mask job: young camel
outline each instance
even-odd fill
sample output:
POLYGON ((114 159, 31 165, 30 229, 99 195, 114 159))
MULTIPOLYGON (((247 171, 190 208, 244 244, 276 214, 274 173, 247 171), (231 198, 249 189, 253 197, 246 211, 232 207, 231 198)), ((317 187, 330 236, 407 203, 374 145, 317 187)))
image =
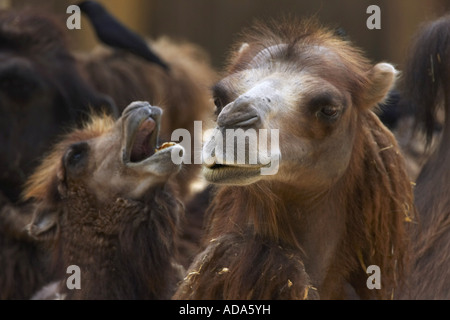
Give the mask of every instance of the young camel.
POLYGON ((173 298, 178 299, 300 299, 391 298, 403 276, 407 246, 405 225, 414 212, 412 187, 405 170, 404 160, 393 136, 382 124, 372 110, 386 95, 394 83, 397 71, 389 63, 370 64, 356 48, 313 21, 288 21, 266 25, 258 24, 244 35, 243 42, 234 52, 224 78, 215 85, 213 92, 218 115, 216 133, 205 145, 203 174, 207 180, 220 186, 208 211, 208 222, 203 251, 196 258, 173 298), (245 134, 252 130, 257 133, 259 149, 249 143, 250 133, 243 147, 247 152, 242 162, 234 161, 239 154, 239 139, 228 141, 227 129, 243 129, 245 134), (367 269, 370 265, 378 266, 381 273, 381 289, 369 289, 367 269), (268 131, 263 135, 261 129, 271 129, 270 157, 261 143, 268 131), (278 129, 280 148, 276 149, 276 133, 278 129), (258 159, 252 164, 249 159, 258 159))
MULTIPOLYGON (((172 296, 176 284, 180 279, 180 268, 175 262, 175 238, 182 209, 182 205, 172 193, 168 180, 181 169, 171 161, 171 152, 183 153, 184 149, 178 144, 165 144, 156 150, 162 110, 143 102, 134 102, 124 110, 121 118, 115 122, 110 117, 95 117, 82 129, 75 130, 58 143, 26 183, 25 199, 34 199, 36 208, 32 221, 28 228, 30 234, 37 239, 55 238, 54 256, 56 272, 64 275, 68 266, 75 265, 80 268, 80 289, 70 290, 64 281, 50 287, 56 290, 52 297, 63 297, 67 299, 166 299, 172 296)), ((52 296, 44 290, 48 298, 52 296)), ((41 293, 36 297, 44 298, 41 293)))

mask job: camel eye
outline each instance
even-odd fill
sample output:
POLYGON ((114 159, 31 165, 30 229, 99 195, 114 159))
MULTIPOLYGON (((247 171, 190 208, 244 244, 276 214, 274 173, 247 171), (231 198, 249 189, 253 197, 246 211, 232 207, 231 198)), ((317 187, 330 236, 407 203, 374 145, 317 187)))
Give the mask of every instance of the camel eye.
POLYGON ((221 109, 223 108, 223 104, 221 99, 217 97, 214 98, 214 103, 217 109, 221 109))
POLYGON ((218 115, 226 105, 225 101, 230 101, 227 90, 225 86, 219 83, 219 84, 214 85, 212 89, 212 95, 214 103, 216 107, 215 114, 218 115))
POLYGON ((68 171, 75 173, 81 173, 81 171, 84 167, 87 162, 87 156, 89 148, 88 144, 86 142, 82 142, 71 145, 65 155, 64 159, 64 163, 68 171))
POLYGON ((222 110, 224 105, 223 104, 222 99, 221 99, 217 97, 214 98, 214 103, 216 107, 216 115, 218 115, 221 111, 222 110))
POLYGON ((71 153, 71 154, 69 158, 69 162, 72 166, 73 165, 79 162, 81 159, 83 155, 82 156, 82 152, 75 152, 71 153))
POLYGON ((308 104, 315 115, 318 119, 327 122, 334 122, 344 110, 345 102, 338 94, 328 90, 319 93, 312 97, 308 104))
POLYGON ((321 115, 322 115, 330 119, 332 119, 336 118, 339 114, 340 109, 338 107, 334 106, 324 106, 320 111, 321 115))

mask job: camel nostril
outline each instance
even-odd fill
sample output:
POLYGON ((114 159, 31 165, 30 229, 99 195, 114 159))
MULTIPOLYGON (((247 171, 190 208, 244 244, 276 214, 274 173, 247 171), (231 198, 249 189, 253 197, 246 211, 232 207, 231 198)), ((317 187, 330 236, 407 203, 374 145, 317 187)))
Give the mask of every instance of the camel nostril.
POLYGON ((262 101, 259 97, 255 97, 247 95, 242 95, 233 102, 224 107, 219 115, 217 119, 217 123, 219 127, 245 127, 254 126, 262 122, 260 109, 268 102, 266 100, 262 101))

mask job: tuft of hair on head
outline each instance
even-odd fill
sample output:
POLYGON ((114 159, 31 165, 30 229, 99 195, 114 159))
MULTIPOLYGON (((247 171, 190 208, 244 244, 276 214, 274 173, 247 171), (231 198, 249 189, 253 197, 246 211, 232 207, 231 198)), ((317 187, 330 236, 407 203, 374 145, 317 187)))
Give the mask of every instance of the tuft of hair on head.
POLYGON ((93 138, 101 135, 112 129, 115 123, 113 116, 108 113, 106 109, 98 110, 93 109, 91 106, 88 114, 88 118, 83 122, 79 131, 93 138))
POLYGON ((268 21, 257 19, 248 27, 243 29, 239 35, 238 40, 232 47, 227 63, 229 73, 233 73, 246 68, 248 64, 258 52, 275 44, 285 43, 289 45, 288 50, 286 50, 287 54, 292 51, 296 44, 300 41, 314 35, 318 38, 326 35, 329 36, 333 33, 321 25, 318 19, 313 18, 305 19, 301 19, 289 15, 285 15, 279 19, 269 19, 268 21))

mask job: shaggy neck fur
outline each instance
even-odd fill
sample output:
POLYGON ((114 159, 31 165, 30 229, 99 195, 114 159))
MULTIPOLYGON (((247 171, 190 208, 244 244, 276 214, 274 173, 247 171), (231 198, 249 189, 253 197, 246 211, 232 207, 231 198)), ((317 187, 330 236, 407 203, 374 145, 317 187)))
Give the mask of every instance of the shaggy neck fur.
POLYGON ((81 268, 81 290, 64 289, 68 299, 168 299, 172 295, 174 286, 178 280, 178 272, 172 264, 174 255, 174 245, 173 240, 178 221, 179 204, 163 187, 152 190, 148 196, 149 201, 143 202, 120 198, 105 206, 99 206, 94 198, 83 187, 70 190, 64 204, 59 243, 61 259, 64 269, 73 264, 81 268))

